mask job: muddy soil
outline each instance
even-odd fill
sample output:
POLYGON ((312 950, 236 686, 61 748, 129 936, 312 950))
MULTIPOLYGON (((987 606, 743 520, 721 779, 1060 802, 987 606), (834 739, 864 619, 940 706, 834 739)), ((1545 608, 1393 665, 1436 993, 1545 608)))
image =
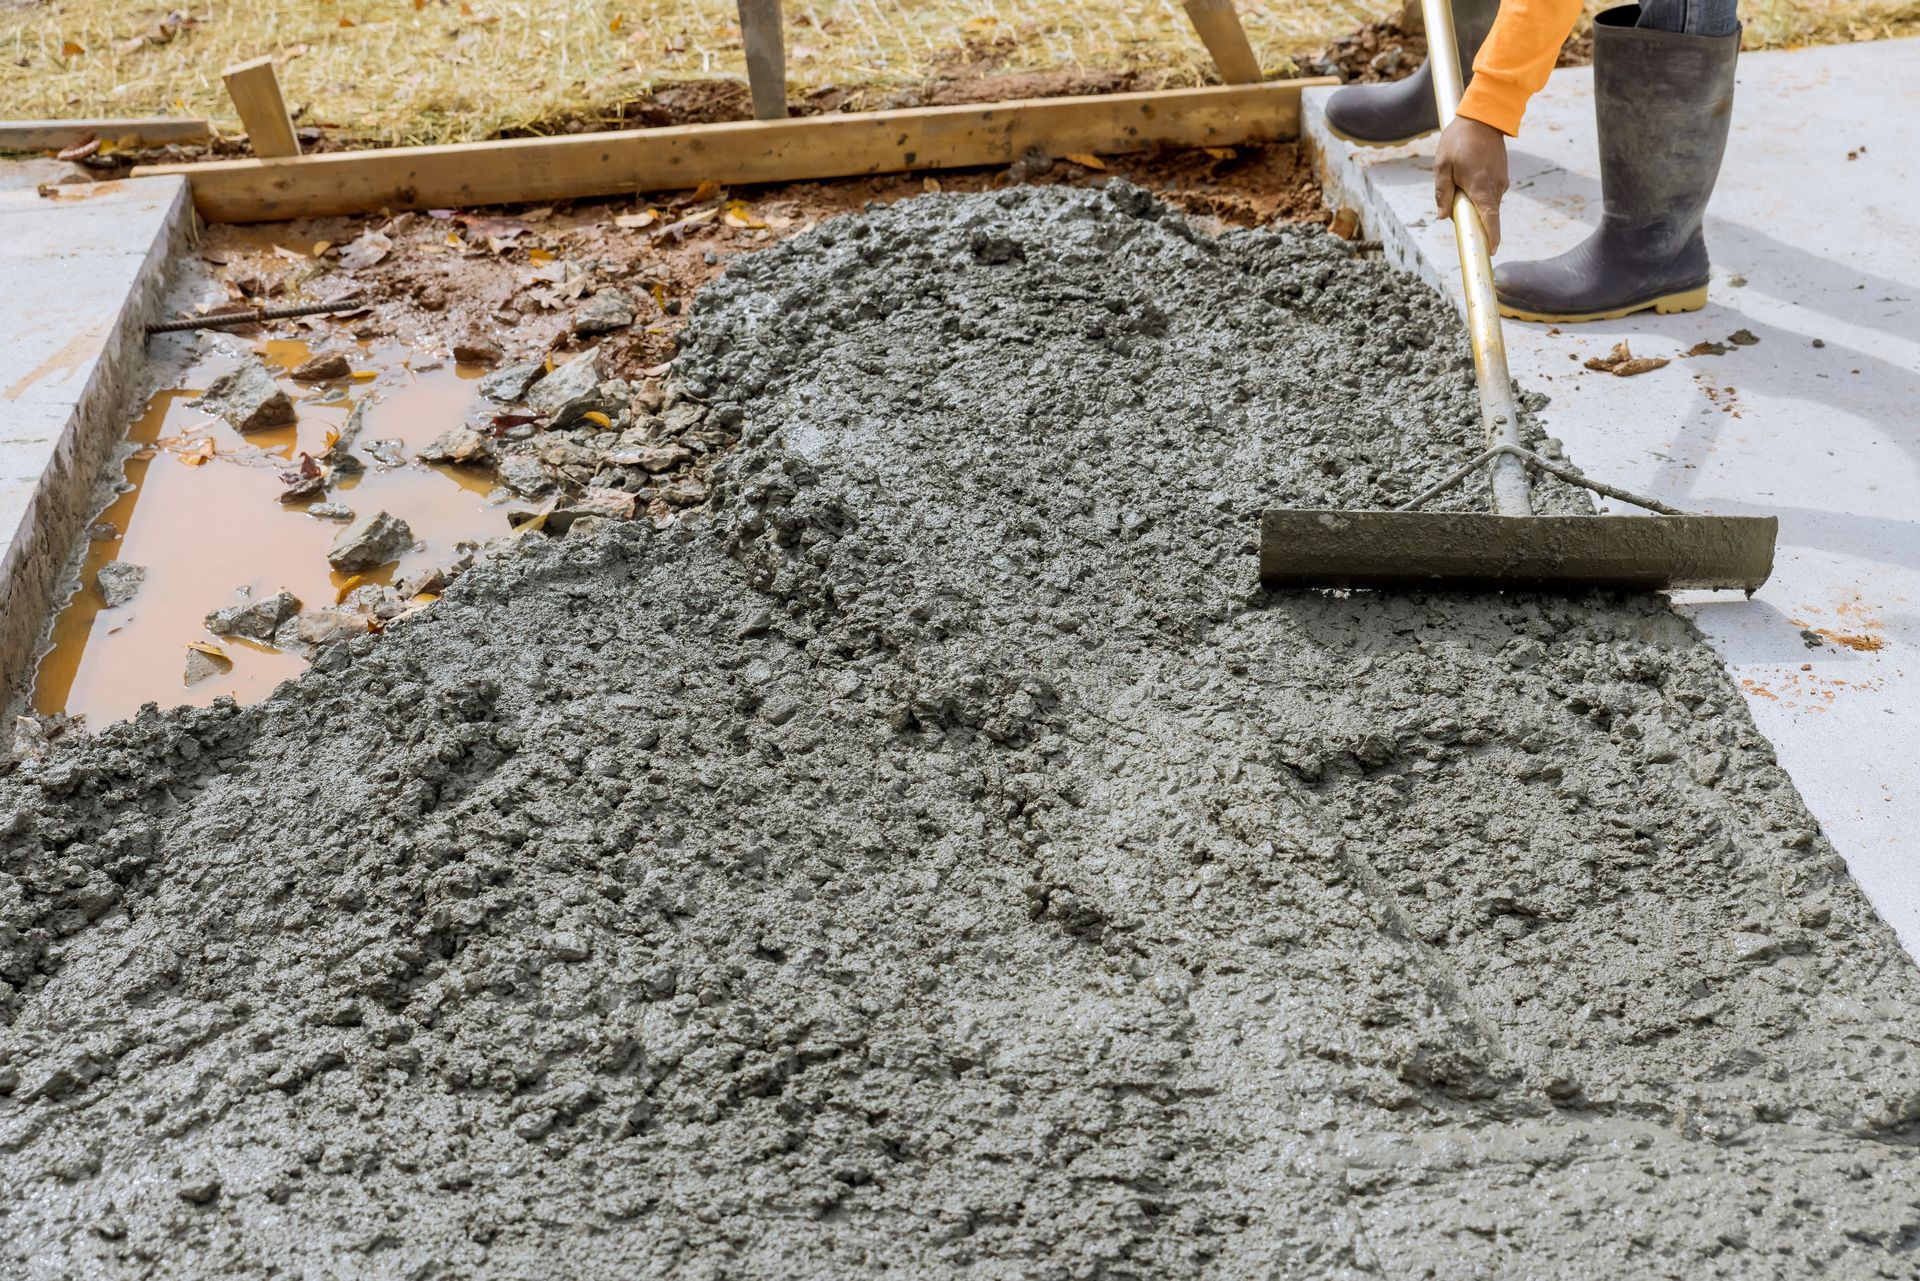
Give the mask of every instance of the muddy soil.
POLYGON ((825 225, 735 265, 702 295, 677 373, 741 434, 703 513, 518 542, 382 637, 339 642, 262 706, 146 714, 0 777, 0 1176, 9 1267, 100 1276, 586 1277, 1911 1276, 1920 1232, 1915 973, 1795 795, 1708 646, 1657 598, 1265 594, 1251 587, 1254 517, 1269 502, 1379 505, 1435 477, 1468 447, 1475 407, 1461 333, 1445 304, 1318 230, 1205 236, 1134 188, 936 196, 825 225))

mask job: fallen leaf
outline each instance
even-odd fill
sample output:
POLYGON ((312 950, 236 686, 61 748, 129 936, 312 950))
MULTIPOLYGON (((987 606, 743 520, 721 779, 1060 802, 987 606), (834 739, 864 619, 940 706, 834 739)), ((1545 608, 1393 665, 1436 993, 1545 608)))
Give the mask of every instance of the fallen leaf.
POLYGON ((1610 373, 1619 377, 1633 376, 1661 368, 1670 363, 1668 358, 1633 358, 1619 363, 1611 368, 1610 373))
POLYGON ((662 283, 656 282, 649 286, 649 291, 657 306, 664 311, 668 301, 666 292, 662 283))
POLYGON ((392 251, 393 243, 389 237, 377 231, 366 231, 343 248, 337 258, 339 265, 348 270, 358 270, 373 266, 385 259, 392 251))
POLYGON ((1216 160, 1226 161, 1235 159, 1237 154, 1233 147, 1208 147, 1203 149, 1207 155, 1216 160))
POLYGON ((535 247, 527 250, 529 260, 537 264, 552 263, 555 259, 555 255, 552 251, 535 247))
POLYGON ((310 252, 312 257, 317 258, 324 256, 333 246, 333 242, 324 239, 315 242, 310 252))
POLYGON ((616 227, 623 229, 638 229, 646 227, 657 221, 658 215, 653 209, 637 213, 617 216, 614 220, 616 227))
POLYGON ((623 24, 623 15, 616 15, 609 21, 609 31, 616 33, 620 30, 623 24))
POLYGON ((187 648, 230 665, 232 660, 222 647, 211 642, 201 641, 196 641, 187 643, 187 648))
POLYGON ((708 179, 700 182, 692 194, 691 203, 698 203, 708 200, 717 198, 723 190, 720 183, 712 179, 708 179))
POLYGON ((1586 369, 1602 372, 1611 372, 1617 365, 1633 359, 1628 342, 1623 340, 1615 344, 1608 356, 1590 358, 1583 364, 1586 369))
POLYGON ((1108 166, 1096 156, 1089 153, 1070 153, 1062 158, 1086 168, 1105 171, 1108 166))
POLYGON ((338 24, 340 28, 352 28, 357 26, 357 23, 350 17, 343 15, 339 19, 338 24))
POLYGON ((582 414, 583 418, 603 428, 609 428, 613 425, 608 415, 598 411, 589 411, 582 414))
POLYGON ((273 253, 277 256, 296 262, 304 262, 308 256, 293 249, 276 244, 273 247, 273 253))
POLYGON ((938 179, 931 176, 923 177, 922 186, 923 192, 931 194, 939 194, 943 189, 938 179))
POLYGON ((738 229, 763 229, 767 224, 754 217, 746 202, 737 200, 727 203, 722 219, 725 225, 738 229))
POLYGON ((349 594, 367 581, 363 574, 352 574, 339 587, 336 594, 336 604, 343 603, 349 594))
POLYGON ((65 40, 62 46, 62 56, 71 57, 83 55, 87 52, 84 46, 73 40, 65 40))
POLYGON ((664 376, 671 370, 672 360, 642 369, 643 376, 649 378, 659 378, 664 376))
POLYGON ((90 138, 85 141, 58 152, 56 159, 65 162, 72 162, 84 159, 100 151, 103 145, 98 138, 90 138))
POLYGON ((215 456, 215 445, 211 438, 203 438, 187 449, 180 451, 177 455, 182 463, 189 466, 200 466, 215 456))

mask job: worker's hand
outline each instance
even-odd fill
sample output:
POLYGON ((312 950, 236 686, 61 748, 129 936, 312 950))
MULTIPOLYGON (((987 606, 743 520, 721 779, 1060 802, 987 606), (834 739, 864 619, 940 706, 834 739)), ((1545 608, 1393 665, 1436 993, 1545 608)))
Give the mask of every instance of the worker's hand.
POLYGON ((1490 253, 1498 247, 1500 240, 1499 204, 1509 185, 1505 136, 1498 129, 1473 119, 1458 115, 1442 133, 1436 151, 1433 173, 1435 195, 1441 217, 1450 219, 1457 189, 1465 192, 1479 213, 1488 235, 1490 253))

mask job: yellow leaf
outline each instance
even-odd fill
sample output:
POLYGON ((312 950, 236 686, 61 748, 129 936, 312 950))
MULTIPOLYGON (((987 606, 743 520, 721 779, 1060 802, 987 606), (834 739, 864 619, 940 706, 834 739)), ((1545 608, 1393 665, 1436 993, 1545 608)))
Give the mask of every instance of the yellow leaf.
POLYGON ((215 456, 215 445, 211 438, 203 438, 187 449, 181 450, 178 455, 182 463, 189 466, 200 466, 215 456))
POLYGON ((340 17, 338 24, 340 28, 352 28, 357 26, 357 23, 351 18, 344 15, 340 17))
POLYGON ((65 40, 62 49, 63 56, 72 57, 85 54, 86 50, 84 46, 72 40, 65 40))
POLYGON ((588 411, 582 415, 583 418, 594 423, 603 428, 610 428, 612 424, 611 420, 606 414, 596 411, 588 411))
POLYGON ((650 292, 657 306, 664 311, 668 301, 665 289, 661 283, 655 282, 650 287, 650 292))
POLYGON ((329 428, 326 432, 324 438, 323 451, 330 452, 336 447, 340 439, 340 434, 337 429, 329 428))
POLYGON ((725 225, 739 229, 755 229, 764 228, 767 224, 754 217, 748 205, 743 201, 735 200, 727 203, 722 219, 725 225))
POLYGON ((544 361, 544 372, 551 373, 556 367, 553 359, 550 354, 544 361))
POLYGON ((332 246, 333 242, 324 239, 315 242, 311 251, 311 255, 316 258, 323 256, 332 246))
POLYGON ((693 202, 697 203, 715 198, 721 193, 722 187, 716 180, 709 179, 699 182, 693 194, 693 202))
POLYGON ((187 648, 231 665, 231 659, 224 649, 220 646, 211 642, 197 641, 188 643, 187 648))
POLYGON ((1233 160, 1237 154, 1232 147, 1208 147, 1203 149, 1207 155, 1217 160, 1233 160))
POLYGON ((528 254, 529 260, 537 264, 544 264, 554 261, 555 255, 549 250, 538 248, 528 248, 528 254))
POLYGON ((937 178, 931 176, 923 177, 922 188, 924 192, 932 194, 940 193, 943 189, 941 184, 937 178))
POLYGON ((617 33, 621 28, 623 24, 623 15, 616 15, 609 21, 609 31, 617 33))
POLYGON ((1064 157, 1067 161, 1093 170, 1107 170, 1107 165, 1096 156, 1089 153, 1070 153, 1064 157))
POLYGON ((352 591, 366 582, 365 576, 361 574, 352 574, 339 587, 336 594, 336 604, 342 603, 352 591))
POLYGON ((360 370, 350 373, 351 380, 355 382, 368 382, 377 378, 377 371, 371 370, 360 370))

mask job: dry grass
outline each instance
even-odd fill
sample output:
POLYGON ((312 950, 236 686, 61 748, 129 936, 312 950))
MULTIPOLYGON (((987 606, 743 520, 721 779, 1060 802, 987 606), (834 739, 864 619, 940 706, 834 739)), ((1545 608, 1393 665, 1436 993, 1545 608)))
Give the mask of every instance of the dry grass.
MULTIPOLYGON (((170 39, 159 39, 168 10, 128 6, 123 0, 0 0, 0 117, 200 114, 237 129, 218 74, 223 65, 269 51, 282 61, 282 83, 302 122, 336 124, 355 137, 394 143, 450 141, 542 128, 598 112, 671 81, 742 75, 742 54, 733 0, 264 0, 194 5, 170 39)), ((787 0, 791 79, 799 91, 828 85, 890 88, 920 84, 984 45, 1007 71, 1135 71, 1166 84, 1202 83, 1211 70, 1177 0, 1033 0, 787 0)), ((1749 47, 1873 38, 1920 31, 1920 0, 1754 0, 1749 9, 1749 47)), ((1242 0, 1243 21, 1264 65, 1276 74, 1292 70, 1290 59, 1397 7, 1389 0, 1242 0)))

